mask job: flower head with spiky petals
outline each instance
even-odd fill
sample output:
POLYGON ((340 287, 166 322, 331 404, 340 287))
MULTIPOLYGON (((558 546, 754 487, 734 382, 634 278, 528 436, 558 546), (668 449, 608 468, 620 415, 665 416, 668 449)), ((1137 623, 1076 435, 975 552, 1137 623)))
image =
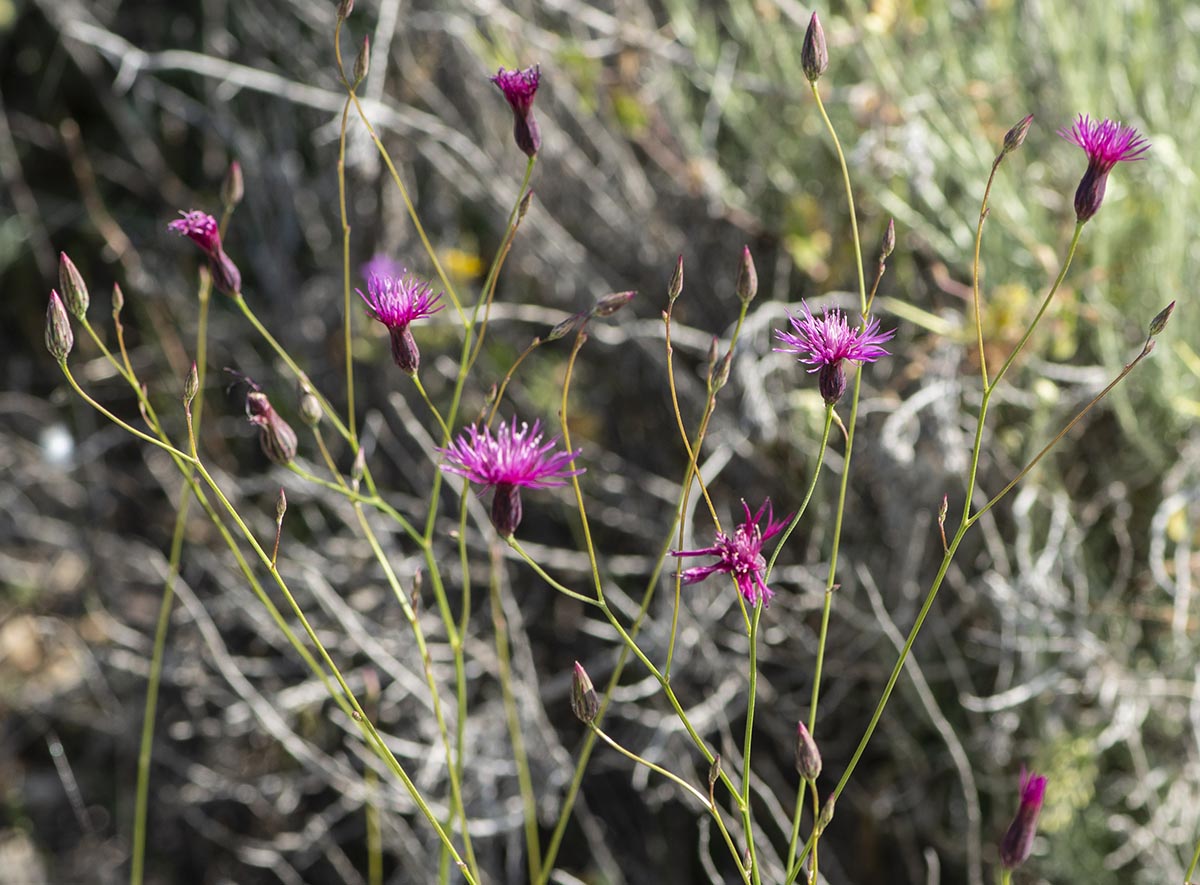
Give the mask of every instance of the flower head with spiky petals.
POLYGON ((514 418, 510 424, 500 424, 495 434, 486 426, 470 426, 448 446, 436 450, 446 457, 441 469, 486 487, 495 487, 495 495, 491 514, 494 525, 503 537, 511 536, 523 516, 519 488, 544 488, 566 485, 568 478, 585 472, 582 468, 572 469, 570 464, 581 452, 554 452, 557 438, 543 444, 540 420, 530 425, 514 418))
POLYGON ((1022 767, 1020 778, 1020 805, 1017 813, 1001 841, 1000 850, 1001 863, 1006 869, 1011 870, 1022 864, 1030 855, 1038 818, 1044 799, 1048 778, 1027 771, 1022 767))
POLYGON ((502 92, 514 113, 514 138, 519 148, 532 159, 537 153, 541 145, 540 130, 532 111, 533 103, 540 81, 540 66, 535 65, 525 69, 507 70, 501 66, 495 76, 489 78, 502 92))
POLYGON ((399 274, 373 273, 368 282, 367 294, 355 289, 368 307, 372 317, 386 326, 389 330, 394 361, 401 369, 411 375, 417 371, 419 364, 419 351, 408 327, 414 321, 430 316, 443 308, 439 302, 443 294, 432 295, 432 287, 402 269, 399 274))
POLYGON ((1087 155, 1088 167, 1076 191, 1074 202, 1078 220, 1081 224, 1094 216, 1102 204, 1108 175, 1118 162, 1141 160, 1152 145, 1134 128, 1108 119, 1094 120, 1081 113, 1072 127, 1059 129, 1060 136, 1083 149, 1087 155))
POLYGON ((217 221, 210 215, 198 210, 191 210, 186 212, 181 212, 182 218, 168 223, 168 229, 193 241, 206 255, 213 284, 218 290, 230 295, 239 295, 241 288, 241 279, 240 272, 235 264, 223 250, 217 221))
POLYGON ((828 404, 835 404, 845 391, 846 379, 841 365, 844 360, 873 362, 889 354, 881 345, 893 337, 896 331, 879 332, 879 320, 873 319, 862 328, 851 328, 842 310, 827 309, 821 319, 815 318, 806 304, 802 302, 803 316, 788 315, 793 332, 775 330, 776 337, 784 345, 773 350, 797 354, 800 362, 810 366, 809 372, 819 372, 818 382, 822 396, 828 404))
POLYGON ((760 601, 766 606, 775 593, 763 581, 767 563, 761 551, 764 542, 780 532, 787 522, 787 518, 776 522, 773 518, 773 509, 768 498, 755 514, 751 514, 746 501, 742 501, 745 519, 735 530, 732 536, 718 530, 712 547, 693 550, 671 552, 675 557, 716 556, 719 560, 713 564, 685 569, 678 574, 684 584, 697 583, 716 573, 727 573, 732 575, 741 594, 753 607, 760 601), (759 525, 765 513, 766 527, 759 525))

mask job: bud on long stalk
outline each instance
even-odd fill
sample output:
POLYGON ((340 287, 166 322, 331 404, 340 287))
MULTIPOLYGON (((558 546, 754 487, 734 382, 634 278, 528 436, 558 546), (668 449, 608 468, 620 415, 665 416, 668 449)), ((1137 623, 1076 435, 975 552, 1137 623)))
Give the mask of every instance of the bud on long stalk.
POLYGON ((52 290, 49 300, 46 319, 45 342, 48 350, 59 363, 65 363, 66 359, 73 347, 74 340, 73 333, 67 311, 60 296, 56 290, 52 290))

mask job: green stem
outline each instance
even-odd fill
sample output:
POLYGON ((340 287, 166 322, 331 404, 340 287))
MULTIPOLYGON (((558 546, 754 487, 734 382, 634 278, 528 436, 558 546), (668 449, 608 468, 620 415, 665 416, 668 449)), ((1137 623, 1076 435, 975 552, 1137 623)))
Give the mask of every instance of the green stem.
POLYGON ((989 381, 982 327, 980 280, 981 263, 980 259, 983 228, 988 214, 988 206, 991 189, 1004 154, 1000 154, 993 163, 986 185, 977 225, 972 270, 972 285, 975 326, 983 389, 988 389, 989 381))
POLYGON ((698 799, 705 809, 711 811, 712 807, 707 796, 672 772, 643 758, 619 744, 597 726, 594 721, 589 724, 599 738, 619 753, 635 763, 643 766, 657 773, 679 785, 686 791, 698 799))
POLYGON ((342 226, 343 302, 343 339, 347 394, 347 415, 350 445, 357 449, 355 396, 352 343, 350 248, 351 227, 349 222, 346 193, 346 140, 350 102, 349 97, 344 106, 340 125, 337 173, 340 218, 342 226))
POLYGON ((1193 885, 1192 880, 1193 875, 1196 871, 1198 866, 1200 866, 1200 842, 1198 842, 1194 853, 1184 879, 1184 885, 1193 885))
POLYGON ((860 295, 860 311, 865 316, 867 312, 867 293, 861 245, 853 192, 846 158, 835 129, 824 107, 816 82, 811 82, 811 87, 818 109, 831 138, 839 163, 845 188, 852 231, 860 295))
POLYGON ((743 814, 745 826, 745 836, 752 880, 757 885, 761 882, 761 875, 757 861, 755 841, 753 834, 753 818, 750 799, 751 787, 751 756, 757 684, 757 639, 759 622, 765 605, 765 599, 760 599, 755 607, 749 634, 749 681, 747 707, 743 748, 742 795, 743 814))
POLYGON ((501 685, 508 729, 518 776, 519 791, 522 799, 526 848, 530 882, 536 882, 541 877, 541 859, 536 800, 516 699, 512 689, 512 677, 507 622, 503 612, 499 574, 501 565, 498 547, 493 545, 490 587, 491 609, 498 665, 498 676, 501 685))

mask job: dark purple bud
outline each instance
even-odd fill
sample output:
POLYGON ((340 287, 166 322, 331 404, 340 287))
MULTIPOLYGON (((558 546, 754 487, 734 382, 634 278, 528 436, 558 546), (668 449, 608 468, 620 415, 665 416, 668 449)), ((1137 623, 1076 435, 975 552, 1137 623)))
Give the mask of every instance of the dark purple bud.
POLYGON ((576 661, 574 665, 570 698, 572 710, 577 718, 585 724, 591 724, 595 719, 599 710, 599 700, 593 684, 588 675, 580 663, 576 661))
POLYGON ((217 250, 209 255, 208 266, 214 287, 219 291, 230 296, 239 296, 242 283, 240 273, 237 267, 224 251, 218 246, 217 250))
POLYGON ((1089 165, 1077 188, 1074 199, 1074 204, 1078 222, 1082 223, 1087 221, 1097 213, 1102 204, 1106 189, 1107 180, 1110 170, 1093 163, 1089 165))
POLYGON ((835 405, 841 399, 845 392, 847 383, 841 360, 831 363, 823 363, 818 372, 818 384, 820 393, 827 405, 835 405))
POLYGON ((85 317, 90 303, 89 293, 81 274, 65 252, 60 252, 59 279, 62 290, 62 297, 70 314, 82 321, 85 317))
POLYGON ((260 429, 260 444, 265 455, 275 464, 285 467, 296 457, 298 442, 295 432, 278 414, 271 405, 267 396, 259 391, 251 391, 247 396, 246 406, 249 420, 260 429))
POLYGON ((491 519, 495 528, 501 537, 511 537, 521 522, 523 513, 519 486, 503 483, 496 486, 491 512, 491 519))
POLYGON ((1031 853, 1033 840, 1036 833, 1037 820, 1043 803, 1047 781, 1045 777, 1022 769, 1020 783, 1020 805, 1016 815, 1002 839, 1000 846, 1000 860, 1005 869, 1012 870, 1024 863, 1031 853))
POLYGON ((56 290, 52 290, 49 300, 46 319, 45 342, 48 350, 59 363, 65 363, 66 359, 73 347, 74 339, 69 317, 66 309, 61 298, 56 290))
POLYGON ((828 67, 829 59, 825 36, 817 14, 814 10, 811 16, 802 47, 801 56, 801 66, 804 73, 810 82, 814 83, 824 74, 828 67))
POLYGON ((798 723, 795 750, 795 762, 798 773, 807 781, 815 781, 822 771, 822 759, 814 739, 803 721, 798 723))
POLYGON ((408 325, 394 326, 389 328, 392 356, 396 365, 409 375, 414 375, 417 371, 420 359, 419 350, 408 325))
POLYGON ((744 305, 753 300, 758 290, 758 280, 755 266, 748 245, 743 249, 735 290, 736 294, 744 305))

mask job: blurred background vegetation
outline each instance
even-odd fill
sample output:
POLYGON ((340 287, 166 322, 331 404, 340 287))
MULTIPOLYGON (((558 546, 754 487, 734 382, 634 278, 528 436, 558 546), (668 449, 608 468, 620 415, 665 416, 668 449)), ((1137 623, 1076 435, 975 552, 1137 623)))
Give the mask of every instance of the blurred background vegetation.
MULTIPOLYGON (((849 154, 868 263, 889 216, 900 241, 881 292, 885 327, 898 326, 894 358, 869 370, 818 734, 831 784, 855 745, 939 557, 934 514, 943 494, 959 505, 978 389, 967 313, 973 232, 986 173, 1007 127, 1033 112, 1034 129, 1000 172, 984 242, 984 290, 990 346, 1005 355, 1038 305, 1070 238, 1082 153, 1054 134, 1081 112, 1135 124, 1154 145, 1146 161, 1119 167, 1048 319, 997 400, 981 483, 994 493, 1139 349, 1148 319, 1173 298, 1180 306, 1158 349, 966 543, 868 758, 843 798, 821 862, 830 882, 987 882, 1024 762, 1050 775, 1042 838, 1019 882, 1178 883, 1200 830, 1200 687, 1193 592, 1200 513, 1200 357, 1192 290, 1200 271, 1195 133, 1200 130, 1200 6, 1185 0, 1124 0, 1112 4, 879 0, 821 8, 832 60, 821 90, 849 154)), ((136 753, 148 654, 179 483, 169 466, 68 395, 41 344, 46 297, 65 249, 92 285, 94 318, 106 317, 112 282, 123 286, 136 368, 170 413, 194 342, 196 254, 164 229, 179 208, 212 210, 229 160, 242 163, 247 191, 226 240, 257 310, 328 395, 339 392, 341 281, 335 161, 342 96, 333 65, 334 2, 203 0, 184 9, 145 0, 0 0, 0 882, 110 882, 126 877, 136 753)), ((368 105, 451 272, 470 290, 493 256, 523 168, 506 106, 486 77, 499 66, 542 64, 537 109, 545 141, 533 182, 536 198, 500 284, 494 332, 465 415, 532 337, 608 291, 638 289, 634 305, 595 333, 577 373, 575 417, 589 467, 587 490, 616 586, 638 600, 684 464, 669 410, 659 316, 675 255, 687 265, 677 350, 686 418, 699 416, 708 339, 730 333, 739 248, 750 245, 762 280, 705 460, 723 516, 743 498, 794 508, 815 456, 822 407, 810 379, 768 348, 787 304, 851 304, 855 277, 841 180, 798 63, 809 8, 788 0, 546 0, 535 2, 357 0, 343 51, 372 36, 368 105)), ((152 882, 365 882, 363 814, 339 779, 365 762, 250 599, 208 524, 191 525, 155 744, 149 870, 152 882), (287 734, 268 734, 255 716, 264 703, 282 714, 287 734)), ((380 724, 420 761, 433 734, 408 678, 419 671, 401 618, 343 508, 269 467, 215 376, 203 446, 267 533, 279 484, 288 486, 293 578, 353 671, 381 673, 380 724)), ((561 861, 565 881, 689 882, 730 875, 704 861, 710 836, 676 793, 598 752, 561 861)), ((795 793, 790 736, 807 707, 836 479, 829 476, 787 556, 764 640, 756 787, 763 830, 778 842, 795 793)), ((512 567, 507 614, 520 649, 515 667, 546 825, 552 825, 581 733, 565 704, 570 661, 584 659, 598 682, 616 656, 610 636, 512 567)), ((675 688, 729 759, 744 711, 743 645, 725 585, 689 589, 675 688)), ((520 814, 497 690, 485 649, 475 658, 470 795, 486 865, 499 881, 521 881, 520 814)), ((376 329, 358 321, 355 347, 377 471, 406 507, 428 482, 427 435, 376 329)), ((424 274, 431 270, 369 140, 353 124, 348 160, 354 265, 384 251, 424 274)), ((624 741, 705 781, 641 674, 630 669, 609 724, 624 741)), ((295 390, 234 312, 214 302, 211 363, 253 375, 293 417, 295 390)), ((400 792, 382 797, 389 880, 424 881, 430 841, 400 792)), ((566 499, 533 502, 522 534, 558 572, 583 578, 566 499)), ((553 420, 566 349, 544 348, 529 364, 506 411, 553 420)), ((79 343, 72 365, 101 400, 128 418, 137 407, 90 345, 79 343)), ((433 323, 422 340, 424 380, 434 398, 448 395, 456 337, 433 323)), ((410 577, 417 562, 397 537, 396 568, 410 577)), ((666 628, 650 627, 646 648, 661 659, 666 628)), ((420 783, 445 793, 434 764, 420 783)))

